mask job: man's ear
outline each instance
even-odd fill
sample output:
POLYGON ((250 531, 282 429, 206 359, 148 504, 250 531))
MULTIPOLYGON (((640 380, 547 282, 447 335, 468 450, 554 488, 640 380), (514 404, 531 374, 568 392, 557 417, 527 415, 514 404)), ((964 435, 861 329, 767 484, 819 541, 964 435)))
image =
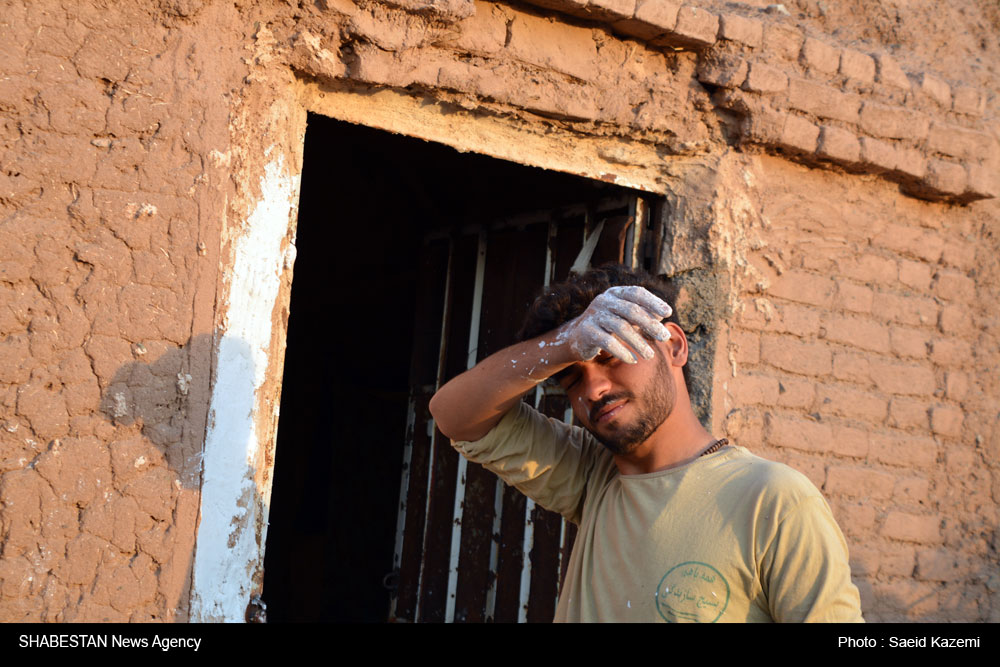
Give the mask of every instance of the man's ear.
POLYGON ((671 335, 670 339, 661 343, 663 351, 672 366, 682 367, 687 363, 689 350, 686 336, 681 328, 676 324, 672 322, 664 323, 671 335))

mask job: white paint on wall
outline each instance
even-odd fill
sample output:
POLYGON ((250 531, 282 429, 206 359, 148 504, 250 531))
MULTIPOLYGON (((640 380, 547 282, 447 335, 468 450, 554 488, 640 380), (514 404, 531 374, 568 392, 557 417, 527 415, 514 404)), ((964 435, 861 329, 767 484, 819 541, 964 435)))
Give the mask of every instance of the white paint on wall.
POLYGON ((221 307, 222 321, 217 337, 217 358, 205 445, 200 516, 195 557, 191 604, 191 621, 241 622, 254 587, 253 576, 263 562, 263 533, 258 541, 258 525, 263 532, 270 489, 257 489, 255 476, 260 459, 270 443, 262 442, 255 418, 259 395, 265 379, 272 334, 272 318, 286 257, 280 245, 287 234, 299 188, 299 176, 288 174, 281 154, 265 168, 260 184, 261 198, 253 209, 240 236, 235 239, 229 294, 221 307))

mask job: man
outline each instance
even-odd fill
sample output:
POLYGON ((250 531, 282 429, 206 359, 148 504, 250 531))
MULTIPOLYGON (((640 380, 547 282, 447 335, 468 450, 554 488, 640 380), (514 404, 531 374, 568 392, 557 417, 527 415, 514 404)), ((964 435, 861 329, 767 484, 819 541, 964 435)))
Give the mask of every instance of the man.
POLYGON ((683 374, 688 355, 686 336, 671 316, 661 284, 649 277, 617 265, 594 269, 551 288, 533 303, 518 343, 499 352, 442 386, 429 405, 438 426, 466 458, 481 463, 543 506, 580 525, 556 614, 556 621, 862 621, 858 593, 850 579, 846 544, 821 494, 802 474, 714 438, 694 417, 683 374), (525 393, 551 377, 563 386, 582 428, 546 418, 520 400, 525 393))

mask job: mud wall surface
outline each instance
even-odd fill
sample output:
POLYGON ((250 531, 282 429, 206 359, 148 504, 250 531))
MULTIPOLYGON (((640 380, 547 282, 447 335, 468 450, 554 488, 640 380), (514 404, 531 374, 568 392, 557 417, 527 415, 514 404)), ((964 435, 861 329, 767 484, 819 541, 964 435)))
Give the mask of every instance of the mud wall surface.
POLYGON ((0 621, 141 621, 185 618, 200 485, 200 455, 205 434, 219 247, 219 225, 225 205, 227 176, 211 159, 228 151, 231 93, 240 83, 239 34, 227 31, 226 8, 206 5, 195 22, 187 15, 203 3, 113 3, 3 2, 0 25, 0 311, 0 621))
MULTIPOLYGON (((725 397, 725 429, 736 440, 767 457, 784 461, 807 474, 826 496, 851 546, 852 567, 868 620, 997 621, 999 612, 997 568, 1000 431, 997 427, 998 332, 995 311, 997 260, 996 205, 963 208, 899 198, 881 183, 809 170, 775 158, 760 158, 743 167, 755 184, 749 201, 735 195, 728 203, 749 231, 736 245, 738 284, 725 361, 717 364, 716 387, 725 397)), ((722 233, 725 247, 739 224, 722 233)))
MULTIPOLYGON (((207 442, 222 443, 211 384, 245 362, 252 369, 250 422, 239 437, 258 445, 238 474, 231 541, 261 550, 294 247, 294 198, 305 110, 326 112, 320 98, 370 100, 385 92, 445 116, 587 147, 588 167, 545 164, 544 150, 524 160, 665 194, 670 227, 659 271, 678 277, 690 327, 709 332, 701 386, 712 387, 712 422, 749 447, 802 469, 825 491, 849 538, 866 612, 873 619, 998 620, 996 379, 997 329, 987 305, 996 303, 998 25, 996 3, 787 2, 778 9, 762 2, 587 0, 491 3, 468 0, 320 0, 316 2, 6 2, 0 12, 0 582, 0 621, 188 620, 207 442), (243 273, 260 211, 275 203, 286 227, 274 227, 267 284, 277 292, 261 312, 271 320, 260 340, 239 339, 241 295, 254 297, 258 284, 243 273)), ((470 131, 448 138, 453 146, 516 158, 470 131)))

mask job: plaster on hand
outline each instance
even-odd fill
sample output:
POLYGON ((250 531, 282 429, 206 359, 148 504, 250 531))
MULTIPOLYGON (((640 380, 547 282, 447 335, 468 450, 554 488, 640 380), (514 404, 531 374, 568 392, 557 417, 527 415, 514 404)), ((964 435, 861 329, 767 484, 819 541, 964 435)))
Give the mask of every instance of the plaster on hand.
POLYGON ((636 352, 647 360, 655 355, 652 348, 643 338, 641 332, 658 341, 670 339, 670 332, 660 321, 672 313, 671 306, 640 286, 619 286, 610 288, 595 298, 584 313, 570 322, 557 338, 557 342, 568 341, 573 352, 583 361, 591 360, 604 350, 626 363, 637 363, 636 352))

